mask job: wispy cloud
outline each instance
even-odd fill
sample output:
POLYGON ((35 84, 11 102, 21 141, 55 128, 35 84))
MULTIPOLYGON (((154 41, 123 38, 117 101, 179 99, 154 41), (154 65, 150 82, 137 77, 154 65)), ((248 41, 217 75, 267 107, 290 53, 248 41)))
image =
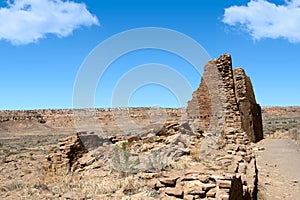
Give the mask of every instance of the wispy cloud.
POLYGON ((85 4, 81 3, 77 3, 72 1, 52 0, 7 0, 7 7, 0 8, 0 40, 6 40, 15 45, 26 44, 36 42, 40 39, 46 37, 47 34, 53 34, 59 37, 65 37, 71 34, 74 29, 83 26, 90 26, 99 24, 97 17, 91 14, 87 9, 85 4))
POLYGON ((273 3, 269 2, 265 0, 252 0, 245 6, 233 6, 226 8, 222 21, 226 24, 240 28, 242 30, 247 31, 251 35, 253 39, 258 40, 264 38, 273 38, 271 39, 284 38, 290 42, 295 43, 300 42, 300 0, 286 0, 283 5, 277 5, 273 3))

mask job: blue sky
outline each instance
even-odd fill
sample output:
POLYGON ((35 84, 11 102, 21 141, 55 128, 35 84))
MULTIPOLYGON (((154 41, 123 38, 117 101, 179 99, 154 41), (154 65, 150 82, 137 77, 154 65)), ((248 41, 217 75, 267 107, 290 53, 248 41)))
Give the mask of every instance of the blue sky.
MULTIPOLYGON (((264 106, 275 106, 300 105, 299 78, 300 71, 298 59, 300 50, 300 0, 286 1, 230 1, 224 0, 212 2, 211 0, 179 1, 131 1, 103 0, 99 1, 89 0, 84 1, 16 0, 9 4, 5 1, 0 1, 0 66, 1 70, 0 79, 0 109, 36 109, 59 108, 72 108, 73 89, 76 78, 84 61, 95 47, 112 36, 121 32, 135 28, 152 27, 160 27, 175 30, 192 38, 200 44, 212 58, 218 57, 222 54, 227 53, 232 54, 233 66, 242 66, 251 78, 255 90, 258 103, 264 106)), ((109 66, 99 81, 95 97, 95 107, 101 107, 120 106, 112 103, 113 92, 121 79, 138 66, 149 63, 159 63, 177 71, 195 90, 200 84, 200 76, 187 61, 171 53, 153 49, 145 49, 132 52, 122 56, 109 66)), ((137 88, 131 92, 131 98, 127 100, 128 106, 152 106, 173 107, 184 106, 178 99, 178 95, 167 86, 155 82, 137 88)), ((189 100, 191 94, 187 91, 182 98, 189 100)), ((142 74, 139 78, 144 79, 149 74, 142 74)))

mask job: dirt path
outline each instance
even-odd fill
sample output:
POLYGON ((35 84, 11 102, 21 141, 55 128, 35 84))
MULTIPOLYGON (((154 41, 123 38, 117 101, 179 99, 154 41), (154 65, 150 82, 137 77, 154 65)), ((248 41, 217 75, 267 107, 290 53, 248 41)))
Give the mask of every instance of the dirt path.
POLYGON ((264 150, 258 151, 255 152, 257 158, 257 162, 259 173, 259 192, 258 199, 261 200, 287 199, 292 200, 300 200, 300 145, 295 144, 292 140, 286 139, 266 139, 257 144, 258 149, 264 148, 264 150))

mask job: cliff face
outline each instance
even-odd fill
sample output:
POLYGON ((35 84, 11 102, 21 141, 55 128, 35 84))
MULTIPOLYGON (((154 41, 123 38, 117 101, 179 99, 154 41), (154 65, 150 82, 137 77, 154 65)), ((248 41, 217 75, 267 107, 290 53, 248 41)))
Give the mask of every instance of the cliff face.
POLYGON ((249 77, 247 77, 243 69, 239 68, 233 71, 232 68, 232 62, 230 54, 225 54, 219 58, 209 61, 204 68, 204 73, 199 87, 193 94, 192 100, 188 102, 187 113, 190 123, 197 129, 204 132, 223 131, 227 133, 233 130, 241 131, 245 131, 252 142, 257 142, 263 138, 262 126, 261 109, 259 105, 256 102, 251 82, 249 77))

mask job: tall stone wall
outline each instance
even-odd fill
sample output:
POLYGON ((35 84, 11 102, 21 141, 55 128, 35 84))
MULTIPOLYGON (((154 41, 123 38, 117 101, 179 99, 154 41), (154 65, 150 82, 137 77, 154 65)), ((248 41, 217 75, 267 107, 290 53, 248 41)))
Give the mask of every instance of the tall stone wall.
POLYGON ((209 61, 204 67, 204 73, 199 87, 193 94, 193 98, 188 103, 187 111, 188 117, 190 122, 197 123, 194 119, 199 119, 198 122, 199 126, 198 128, 205 132, 207 131, 212 132, 216 131, 216 129, 220 129, 225 131, 229 131, 228 127, 240 130, 241 128, 241 120, 240 113, 236 99, 231 58, 229 54, 224 54, 220 58, 209 61))
POLYGON ((246 75, 244 70, 242 68, 238 68, 234 70, 234 77, 236 96, 237 101, 239 105, 239 109, 241 113, 242 127, 248 134, 248 138, 249 137, 251 141, 256 142, 262 139, 263 139, 263 133, 262 122, 261 109, 260 105, 256 103, 255 97, 252 85, 250 78, 246 75))
POLYGON ((188 114, 190 118, 190 122, 191 121, 195 122, 191 124, 197 124, 197 126, 193 128, 201 131, 206 132, 208 129, 210 124, 211 114, 211 100, 209 91, 207 86, 203 78, 202 77, 200 87, 192 94, 193 98, 188 103, 189 106, 187 110, 188 114))
POLYGON ((226 134, 233 131, 237 132, 246 131, 251 141, 256 142, 263 138, 261 116, 261 108, 256 102, 251 82, 249 77, 247 77, 243 69, 239 68, 233 71, 231 57, 228 53, 219 58, 209 61, 204 68, 204 73, 199 87, 193 94, 193 98, 188 102, 187 113, 189 121, 193 126, 205 132, 209 132, 224 131, 226 134))
MULTIPOLYGON (((223 112, 225 120, 225 126, 224 124, 225 131, 229 129, 226 128, 233 128, 239 130, 241 129, 241 120, 240 113, 237 102, 235 94, 235 90, 233 77, 232 62, 231 57, 229 54, 225 54, 220 57, 221 58, 215 59, 216 66, 218 70, 218 75, 222 81, 221 84, 222 84, 218 89, 218 94, 221 95, 225 94, 225 96, 220 98, 220 103, 222 104, 223 108, 223 112)), ((209 83, 210 80, 204 80, 208 83, 209 83)), ((210 66, 213 67, 215 66, 210 66)))

